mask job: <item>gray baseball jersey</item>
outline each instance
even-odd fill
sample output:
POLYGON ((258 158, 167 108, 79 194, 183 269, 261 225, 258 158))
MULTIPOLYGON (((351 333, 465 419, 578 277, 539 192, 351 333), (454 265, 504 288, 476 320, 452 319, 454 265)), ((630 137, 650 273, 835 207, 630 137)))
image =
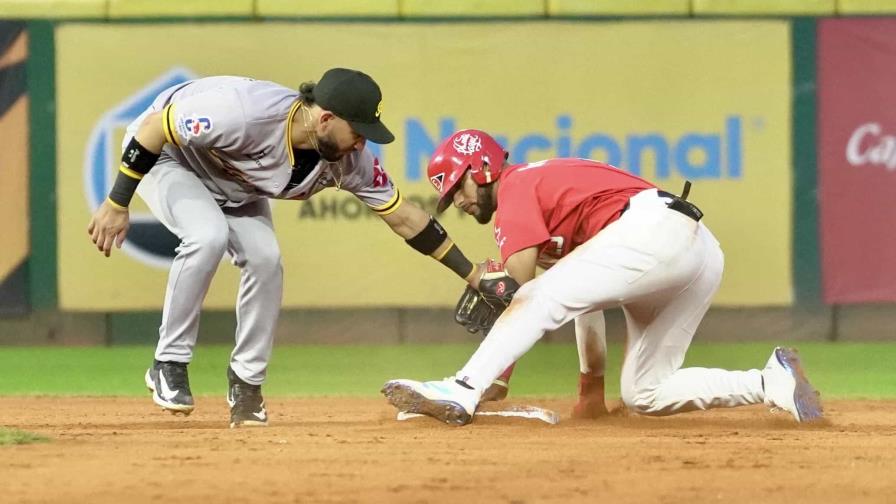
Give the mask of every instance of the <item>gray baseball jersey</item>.
POLYGON ((401 197, 393 183, 369 150, 355 151, 335 163, 321 159, 309 173, 299 179, 293 177, 294 154, 291 138, 293 119, 303 106, 296 91, 275 83, 242 77, 219 76, 199 79, 171 87, 159 95, 153 105, 154 110, 163 110, 163 128, 167 141, 163 154, 195 172, 222 207, 240 206, 261 198, 306 199, 326 187, 336 187, 351 192, 379 214, 386 214, 398 207, 401 197))

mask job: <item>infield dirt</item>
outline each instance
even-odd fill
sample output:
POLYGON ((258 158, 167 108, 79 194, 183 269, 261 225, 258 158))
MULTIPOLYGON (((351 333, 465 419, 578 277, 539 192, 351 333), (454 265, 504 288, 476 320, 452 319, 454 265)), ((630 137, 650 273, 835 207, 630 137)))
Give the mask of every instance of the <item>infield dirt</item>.
POLYGON ((509 404, 532 404, 554 409, 563 417, 559 425, 518 418, 478 417, 472 425, 457 429, 426 418, 397 423, 394 410, 383 399, 325 398, 270 398, 271 424, 268 428, 229 430, 227 407, 222 397, 199 397, 195 413, 186 419, 162 412, 147 398, 0 397, 0 424, 50 436, 50 443, 0 447, 0 503, 77 502, 87 503, 176 502, 422 502, 599 503, 780 502, 795 503, 896 502, 896 401, 827 401, 825 425, 798 425, 783 413, 773 414, 761 406, 652 418, 619 415, 594 421, 568 419, 572 400, 511 399, 509 404))

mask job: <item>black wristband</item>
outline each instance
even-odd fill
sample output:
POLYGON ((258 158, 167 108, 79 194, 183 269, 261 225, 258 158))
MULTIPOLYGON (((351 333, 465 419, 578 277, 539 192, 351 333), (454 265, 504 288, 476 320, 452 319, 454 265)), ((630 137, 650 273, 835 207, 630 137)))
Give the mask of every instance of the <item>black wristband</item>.
POLYGON ((108 197, 111 202, 121 207, 128 207, 134 193, 141 179, 134 178, 126 174, 120 170, 118 174, 113 187, 108 197))
POLYGON ((142 176, 149 172, 159 159, 160 155, 152 152, 148 150, 137 141, 135 136, 130 141, 125 149, 121 159, 122 166, 139 174, 142 176))
POLYGON ((447 233, 441 225, 431 216, 429 223, 416 235, 406 240, 406 243, 419 252, 425 255, 430 255, 438 249, 445 241, 448 237, 447 233))
POLYGON ((456 245, 452 243, 448 250, 439 260, 443 264, 465 280, 473 270, 473 265, 460 250, 456 245))

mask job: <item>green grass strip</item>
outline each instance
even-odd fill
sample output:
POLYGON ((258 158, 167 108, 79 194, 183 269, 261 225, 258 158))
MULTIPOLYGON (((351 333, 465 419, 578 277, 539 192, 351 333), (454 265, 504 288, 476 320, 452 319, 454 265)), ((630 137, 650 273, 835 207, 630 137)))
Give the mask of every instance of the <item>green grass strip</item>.
POLYGON ((47 437, 15 429, 0 427, 0 446, 7 445, 19 445, 45 442, 49 440, 47 437))
MULTIPOLYGON (((455 373, 475 350, 476 344, 444 344, 440 345, 359 346, 282 346, 275 349, 265 388, 267 396, 376 396, 382 384, 391 378, 439 379, 455 373)), ((59 348, 53 347, 28 348, 16 347, 0 348, 0 369, 5 370, 0 385, 0 395, 64 395, 139 396, 147 394, 143 384, 143 374, 153 358, 153 349, 145 346, 59 348)), ((826 398, 896 399, 896 343, 855 343, 799 342, 798 346, 809 378, 826 398)), ((576 393, 578 366, 575 345, 567 343, 538 344, 521 359, 512 381, 513 395, 572 396, 576 393)), ((775 344, 751 342, 747 343, 694 343, 688 353, 685 366, 715 367, 735 370, 763 367, 775 344)), ((194 395, 225 395, 226 373, 231 347, 200 344, 189 370, 194 395)), ((610 344, 607 378, 609 396, 618 398, 621 346, 610 344)))

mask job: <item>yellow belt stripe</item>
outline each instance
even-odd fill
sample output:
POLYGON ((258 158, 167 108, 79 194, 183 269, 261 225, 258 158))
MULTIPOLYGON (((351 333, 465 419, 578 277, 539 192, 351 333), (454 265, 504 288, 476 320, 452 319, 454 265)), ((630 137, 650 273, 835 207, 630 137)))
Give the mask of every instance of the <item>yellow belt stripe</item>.
POLYGON ((142 180, 143 174, 130 169, 123 165, 118 169, 123 173, 129 177, 138 180, 142 180))

